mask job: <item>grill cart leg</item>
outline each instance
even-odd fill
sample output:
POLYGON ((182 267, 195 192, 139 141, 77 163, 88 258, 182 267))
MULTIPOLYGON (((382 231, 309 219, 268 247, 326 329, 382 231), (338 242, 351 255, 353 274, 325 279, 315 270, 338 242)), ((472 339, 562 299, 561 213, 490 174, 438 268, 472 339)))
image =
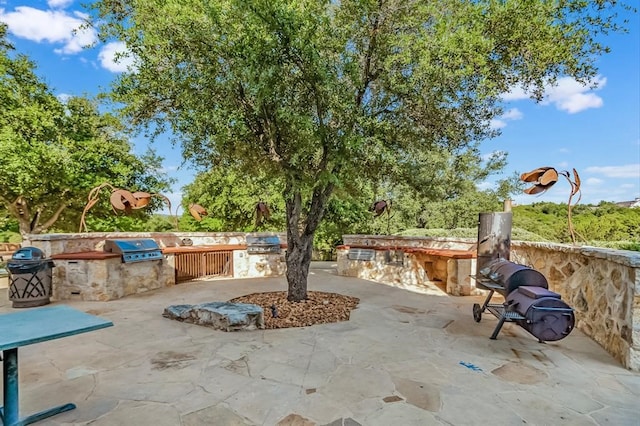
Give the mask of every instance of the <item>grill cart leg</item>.
POLYGON ((499 319, 498 323, 495 328, 490 338, 492 340, 496 340, 497 336, 499 333, 506 320, 507 317, 505 315, 501 315, 498 319, 499 319))
POLYGON ((484 312, 486 309, 495 291, 494 290, 490 290, 490 291, 482 306, 482 311, 480 312, 484 312))

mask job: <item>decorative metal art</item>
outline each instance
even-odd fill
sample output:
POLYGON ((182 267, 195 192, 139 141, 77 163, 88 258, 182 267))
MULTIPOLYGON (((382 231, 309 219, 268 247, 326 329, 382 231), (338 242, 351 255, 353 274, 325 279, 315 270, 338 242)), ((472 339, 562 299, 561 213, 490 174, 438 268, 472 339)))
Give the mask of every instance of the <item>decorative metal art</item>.
POLYGON ((207 212, 205 208, 198 204, 191 204, 189 207, 189 211, 193 218, 198 222, 202 220, 202 216, 206 216, 207 212))
POLYGON ((261 200, 255 206, 256 217, 255 226, 257 227, 263 224, 265 220, 269 220, 271 215, 270 210, 267 204, 261 200))
MULTIPOLYGON (((142 192, 133 192, 115 187, 109 183, 106 182, 96 187, 89 192, 88 201, 84 208, 81 218, 79 232, 87 232, 88 230, 85 219, 86 214, 99 200, 100 194, 103 189, 108 188, 111 192, 109 199, 114 212, 122 211, 126 214, 130 214, 134 210, 140 209, 148 206, 152 197, 155 196, 162 198, 168 207, 171 216, 171 202, 167 197, 161 194, 142 192)), ((178 223, 176 215, 174 218, 177 229, 178 223)))
POLYGON ((370 211, 374 213, 375 218, 382 216, 386 211, 387 217, 387 234, 391 233, 390 232, 390 220, 393 216, 391 214, 392 204, 392 200, 378 200, 373 203, 370 207, 370 211))
POLYGON ((390 214, 391 210, 392 202, 391 200, 388 201, 384 200, 380 200, 375 202, 371 205, 370 209, 375 215, 377 217, 381 216, 383 213, 387 212, 387 214, 390 214))
POLYGON ((571 186, 571 190, 567 204, 568 208, 568 228, 573 244, 576 244, 575 231, 572 222, 572 208, 580 202, 581 198, 581 183, 579 175, 575 168, 572 169, 573 175, 573 181, 571 174, 567 171, 562 171, 558 172, 555 168, 549 167, 541 167, 532 171, 521 174, 520 178, 523 182, 532 183, 532 186, 524 190, 525 193, 531 195, 544 193, 559 180, 559 176, 563 176, 571 186), (577 195, 577 199, 574 203, 573 197, 577 195))

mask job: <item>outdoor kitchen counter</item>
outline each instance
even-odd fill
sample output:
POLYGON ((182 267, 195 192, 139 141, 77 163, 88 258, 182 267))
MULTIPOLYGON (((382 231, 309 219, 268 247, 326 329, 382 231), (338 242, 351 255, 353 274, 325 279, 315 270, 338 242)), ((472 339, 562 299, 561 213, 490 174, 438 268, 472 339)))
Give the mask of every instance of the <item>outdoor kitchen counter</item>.
POLYGON ((449 294, 456 295, 471 295, 475 290, 475 284, 471 282, 470 276, 475 269, 477 253, 475 251, 443 248, 420 247, 396 245, 370 245, 350 244, 336 246, 337 252, 338 275, 356 277, 385 283, 412 290, 424 290, 425 283, 433 283, 449 294), (361 253, 350 258, 352 252, 364 251, 369 252, 369 257, 361 257, 361 253))
MULTIPOLYGON (((196 246, 186 246, 166 247, 162 249, 163 254, 190 253, 208 252, 223 251, 244 250, 248 249, 246 244, 237 244, 235 245, 218 245, 196 246)), ((288 248, 286 243, 280 243, 280 247, 284 249, 288 248)))
POLYGON ((210 252, 221 251, 246 250, 247 246, 244 244, 237 244, 235 245, 219 245, 197 246, 186 246, 166 247, 162 249, 163 254, 190 253, 210 252))
POLYGON ((57 301, 66 300, 101 301, 115 300, 127 296, 175 285, 175 272, 161 254, 159 259, 153 259, 128 263, 122 261, 122 253, 95 250, 92 251, 60 253, 50 256, 55 265, 52 271, 52 298, 57 301))
POLYGON ((399 250, 405 253, 420 253, 433 256, 438 256, 453 259, 471 259, 477 257, 477 252, 475 251, 451 249, 431 248, 427 248, 407 246, 379 246, 357 245, 338 245, 335 249, 342 250, 348 250, 352 248, 357 249, 369 249, 378 251, 399 250))

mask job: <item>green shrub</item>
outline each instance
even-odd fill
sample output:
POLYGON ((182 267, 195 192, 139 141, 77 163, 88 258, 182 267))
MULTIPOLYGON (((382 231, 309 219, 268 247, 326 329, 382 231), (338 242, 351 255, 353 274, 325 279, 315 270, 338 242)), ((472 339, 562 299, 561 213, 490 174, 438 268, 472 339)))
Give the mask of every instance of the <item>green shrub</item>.
POLYGON ((11 231, 0 231, 0 243, 21 243, 22 241, 21 235, 19 233, 11 231))
MULTIPOLYGON (((478 231, 476 228, 461 228, 449 229, 437 228, 433 229, 417 228, 413 228, 398 233, 395 235, 405 236, 451 238, 468 238, 477 239, 478 231)), ((511 240, 534 241, 548 241, 548 240, 532 232, 519 228, 513 228, 511 234, 511 240)))

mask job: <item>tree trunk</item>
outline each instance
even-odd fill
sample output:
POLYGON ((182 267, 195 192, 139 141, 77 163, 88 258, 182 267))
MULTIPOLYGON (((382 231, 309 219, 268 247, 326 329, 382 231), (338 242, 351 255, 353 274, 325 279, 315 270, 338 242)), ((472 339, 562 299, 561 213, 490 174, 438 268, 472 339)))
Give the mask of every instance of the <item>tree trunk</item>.
POLYGON ((288 300, 297 302, 307 299, 307 280, 311 259, 313 243, 313 235, 303 235, 298 239, 294 239, 295 243, 291 244, 288 238, 288 243, 286 259, 286 265, 287 267, 286 274, 288 285, 288 300))
MULTIPOLYGON (((5 204, 10 213, 18 220, 19 227, 19 231, 23 239, 27 239, 29 234, 39 234, 46 231, 50 227, 58 220, 63 210, 67 207, 66 203, 62 202, 61 203, 53 214, 44 224, 40 225, 40 216, 41 212, 40 208, 37 208, 35 214, 32 216, 30 207, 28 201, 22 196, 18 196, 16 200, 10 203, 5 202, 5 204)), ((63 196, 67 192, 65 191, 60 195, 63 196)))
POLYGON ((27 235, 31 233, 31 226, 32 220, 31 216, 30 207, 26 199, 22 196, 18 196, 13 202, 7 205, 7 207, 12 216, 13 216, 18 220, 19 228, 19 232, 24 240, 27 236, 27 235))
POLYGON ((300 190, 294 190, 291 185, 287 185, 285 198, 287 219, 287 246, 286 263, 287 269, 286 274, 288 285, 288 300, 298 302, 307 299, 307 280, 312 254, 314 234, 323 216, 325 206, 334 186, 332 183, 314 190, 309 209, 305 218, 301 221, 302 199, 300 190))

